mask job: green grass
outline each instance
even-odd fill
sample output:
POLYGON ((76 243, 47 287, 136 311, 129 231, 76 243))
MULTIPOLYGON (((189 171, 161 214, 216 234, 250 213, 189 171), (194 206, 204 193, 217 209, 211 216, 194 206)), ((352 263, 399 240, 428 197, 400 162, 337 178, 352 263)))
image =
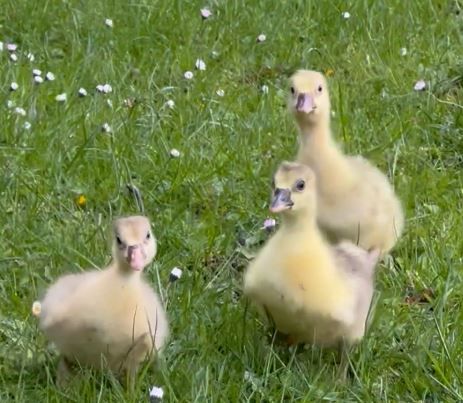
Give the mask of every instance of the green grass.
POLYGON ((198 11, 206 3, 165 0, 131 2, 74 0, 40 2, 3 0, 0 18, 0 40, 19 44, 19 62, 10 63, 7 50, 0 52, 0 185, 0 402, 68 401, 137 402, 147 399, 149 385, 162 385, 168 402, 307 401, 463 401, 462 218, 463 166, 462 19, 457 1, 426 0, 418 2, 382 1, 211 1, 212 18, 202 22, 198 11), (406 209, 407 222, 405 234, 388 261, 378 268, 374 315, 367 337, 350 356, 355 377, 345 385, 335 381, 336 366, 330 353, 314 348, 295 353, 271 342, 271 333, 251 309, 245 316, 246 301, 241 296, 241 277, 247 261, 240 251, 239 240, 265 237, 259 228, 267 215, 270 175, 281 160, 294 158, 297 146, 295 126, 286 110, 286 76, 300 67, 335 71, 330 83, 336 134, 349 153, 363 153, 389 174, 406 209), (159 242, 158 257, 146 275, 167 300, 173 336, 157 369, 148 368, 140 376, 134 395, 125 392, 107 376, 86 372, 69 390, 60 391, 53 385, 58 356, 48 346, 29 310, 33 301, 62 273, 104 265, 109 258, 107 226, 115 215, 137 213, 137 206, 125 188, 127 183, 138 185, 159 242), (430 303, 407 305, 406 294, 419 292, 430 287, 435 293, 430 303), (56 80, 39 86, 32 84, 32 68, 55 72, 56 80), (185 269, 184 277, 167 290, 168 274, 175 265, 185 269), (108 82, 114 87, 111 95, 94 94, 95 85, 108 82), (17 115, 5 106, 10 99, 27 111, 26 118, 17 115), (429 91, 417 92, 412 89, 418 79, 426 79, 429 91), (86 209, 77 208, 74 199, 81 192, 87 197, 86 209), (193 70, 196 58, 206 61, 207 71, 193 70), (136 106, 130 109, 122 105, 125 98, 136 98, 136 106), (62 105, 53 98, 65 91, 69 100, 62 105), (100 132, 105 121, 114 129, 112 135, 100 132), (80 86, 90 91, 87 98, 76 97, 80 86), (170 148, 180 149, 181 158, 169 158, 170 148), (30 50, 37 58, 32 64, 22 55, 30 50), (193 81, 183 79, 185 70, 195 71, 193 81), (256 36, 265 32, 268 41, 256 44, 256 36), (19 91, 9 93, 10 82, 19 82, 19 91), (113 29, 104 26, 105 17, 114 19, 113 29), (169 98, 176 102, 173 110, 164 105, 169 98), (352 14, 348 21, 340 16, 345 9, 352 14), (267 96, 260 91, 262 84, 270 87, 267 96), (32 126, 30 130, 22 129, 26 119, 32 126), (216 96, 217 89, 224 89, 225 97, 216 96), (400 56, 401 47, 407 47, 408 55, 400 56))

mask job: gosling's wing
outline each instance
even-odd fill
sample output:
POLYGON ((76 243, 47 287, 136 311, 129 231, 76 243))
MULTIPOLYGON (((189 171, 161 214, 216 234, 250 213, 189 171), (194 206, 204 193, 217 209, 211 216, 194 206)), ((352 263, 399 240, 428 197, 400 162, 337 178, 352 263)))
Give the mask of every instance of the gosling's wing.
POLYGON ((373 278, 374 270, 379 258, 380 253, 379 249, 374 249, 370 251, 365 250, 348 241, 344 241, 332 247, 332 250, 337 263, 340 270, 344 271, 346 274, 356 276, 354 277, 373 278))

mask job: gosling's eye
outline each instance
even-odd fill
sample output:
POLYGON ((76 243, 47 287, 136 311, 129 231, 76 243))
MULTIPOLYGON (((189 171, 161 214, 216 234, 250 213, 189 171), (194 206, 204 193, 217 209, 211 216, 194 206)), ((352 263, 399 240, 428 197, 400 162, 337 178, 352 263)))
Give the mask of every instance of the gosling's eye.
POLYGON ((295 90, 294 87, 291 87, 290 90, 293 95, 295 94, 295 90))
POLYGON ((146 238, 148 241, 151 237, 151 233, 149 231, 146 236, 146 238))
POLYGON ((305 181, 303 180, 298 180, 295 185, 296 190, 299 191, 303 191, 305 187, 305 181))
POLYGON ((318 92, 321 93, 323 89, 321 84, 320 86, 319 84, 318 88, 318 92))
POLYGON ((116 240, 118 245, 122 245, 122 241, 118 235, 116 235, 116 240))

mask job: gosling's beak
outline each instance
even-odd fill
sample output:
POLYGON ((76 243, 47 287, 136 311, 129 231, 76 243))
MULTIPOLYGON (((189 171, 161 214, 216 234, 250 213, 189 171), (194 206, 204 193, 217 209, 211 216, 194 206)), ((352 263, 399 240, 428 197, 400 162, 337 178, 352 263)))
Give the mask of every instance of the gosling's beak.
POLYGON ((291 208, 294 204, 291 198, 291 193, 290 189, 286 189, 276 188, 271 202, 270 211, 273 213, 278 213, 291 208))
POLYGON ((312 112, 315 108, 314 101, 314 99, 312 95, 307 93, 299 93, 296 100, 295 107, 296 111, 308 114, 312 112))
POLYGON ((141 246, 139 245, 128 246, 128 255, 127 260, 131 268, 136 271, 139 271, 143 269, 145 265, 145 259, 144 252, 141 246))

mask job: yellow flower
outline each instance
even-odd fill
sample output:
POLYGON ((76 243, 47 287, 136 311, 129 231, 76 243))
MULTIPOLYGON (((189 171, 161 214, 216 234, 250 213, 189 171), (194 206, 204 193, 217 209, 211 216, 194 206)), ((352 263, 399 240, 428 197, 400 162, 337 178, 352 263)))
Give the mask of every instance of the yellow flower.
POLYGON ((333 69, 329 68, 325 70, 325 75, 328 77, 330 77, 334 75, 335 73, 335 71, 333 69))
POLYGON ((87 201, 86 197, 82 194, 81 194, 76 197, 75 201, 78 206, 82 208, 85 207, 87 201))

